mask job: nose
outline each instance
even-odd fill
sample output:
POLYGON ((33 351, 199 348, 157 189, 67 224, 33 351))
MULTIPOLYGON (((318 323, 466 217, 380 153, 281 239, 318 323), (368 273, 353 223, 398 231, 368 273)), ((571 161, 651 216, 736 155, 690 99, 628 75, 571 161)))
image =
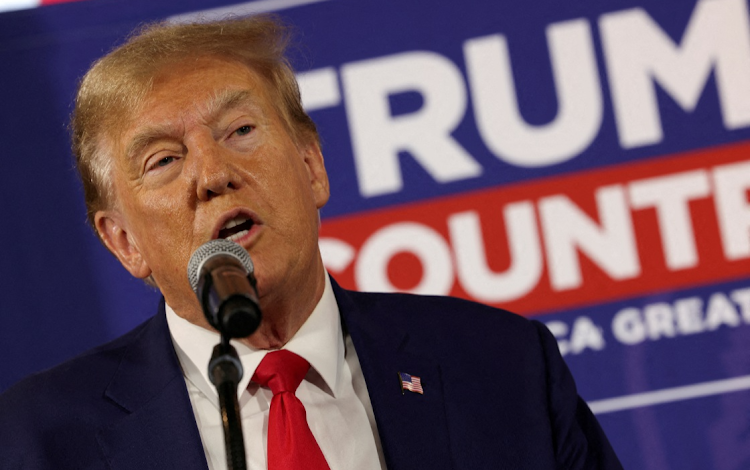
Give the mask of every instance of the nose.
POLYGON ((229 151, 225 149, 212 138, 206 138, 194 143, 192 150, 194 154, 192 162, 195 167, 195 183, 198 200, 208 201, 217 196, 239 189, 242 181, 232 159, 229 151))

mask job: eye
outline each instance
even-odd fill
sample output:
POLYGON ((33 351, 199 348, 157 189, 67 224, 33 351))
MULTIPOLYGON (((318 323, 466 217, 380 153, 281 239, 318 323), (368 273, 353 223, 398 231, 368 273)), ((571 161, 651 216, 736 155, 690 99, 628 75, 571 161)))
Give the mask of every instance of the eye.
POLYGON ((147 171, 150 171, 165 167, 171 164, 178 159, 174 156, 167 156, 152 160, 153 162, 148 164, 147 171))
POLYGON ((252 131, 254 127, 250 125, 245 125, 240 127, 234 132, 239 136, 243 136, 248 134, 252 131))
POLYGON ((155 167, 162 167, 166 166, 171 163, 176 159, 172 156, 168 156, 161 159, 156 162, 155 167))

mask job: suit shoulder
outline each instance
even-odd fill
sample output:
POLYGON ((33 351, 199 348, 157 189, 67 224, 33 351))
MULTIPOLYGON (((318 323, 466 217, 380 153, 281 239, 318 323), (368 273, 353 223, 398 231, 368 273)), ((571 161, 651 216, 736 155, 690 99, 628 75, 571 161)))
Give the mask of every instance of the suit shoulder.
POLYGON ((45 408, 51 405, 59 409, 61 397, 85 399, 86 395, 99 392, 105 387, 128 349, 154 322, 153 317, 127 333, 111 341, 94 348, 51 368, 32 374, 13 385, 0 395, 0 415, 7 416, 15 410, 24 409, 30 406, 45 408))
MULTIPOLYGON (((7 468, 93 468, 92 462, 100 460, 97 433, 127 415, 127 409, 107 394, 126 364, 137 364, 141 370, 160 360, 152 353, 158 349, 150 345, 154 343, 171 343, 168 338, 158 339, 162 333, 161 322, 166 323, 162 315, 157 315, 123 336, 80 355, 57 366, 30 376, 11 387, 0 396, 0 416, 4 417, 0 430, 0 467, 7 468)), ((131 374, 132 384, 140 390, 147 385, 146 378, 131 374)))
POLYGON ((538 323, 509 311, 468 300, 455 297, 420 295, 401 293, 375 293, 346 291, 358 306, 362 315, 381 318, 386 317, 390 321, 401 324, 411 324, 420 323, 429 324, 431 331, 440 328, 452 332, 469 329, 482 331, 486 333, 491 331, 500 332, 504 335, 513 334, 522 334, 538 340, 538 323))

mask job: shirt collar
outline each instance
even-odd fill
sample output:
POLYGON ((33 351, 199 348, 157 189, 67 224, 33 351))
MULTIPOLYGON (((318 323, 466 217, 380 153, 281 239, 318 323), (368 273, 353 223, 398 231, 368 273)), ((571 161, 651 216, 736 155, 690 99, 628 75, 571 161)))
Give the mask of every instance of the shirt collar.
MULTIPOLYGON (((340 372, 344 363, 344 346, 342 329, 339 311, 328 275, 326 275, 323 295, 309 317, 295 335, 281 348, 290 350, 307 360, 324 381, 332 394, 336 397, 339 385, 340 372)), ((218 406, 218 395, 208 376, 208 366, 214 346, 220 342, 220 336, 217 332, 192 324, 175 313, 170 306, 166 304, 166 316, 174 347, 186 378, 218 406)), ((232 339, 231 343, 236 349, 244 370, 243 376, 238 386, 238 390, 245 391, 258 365, 268 351, 253 348, 232 339)))

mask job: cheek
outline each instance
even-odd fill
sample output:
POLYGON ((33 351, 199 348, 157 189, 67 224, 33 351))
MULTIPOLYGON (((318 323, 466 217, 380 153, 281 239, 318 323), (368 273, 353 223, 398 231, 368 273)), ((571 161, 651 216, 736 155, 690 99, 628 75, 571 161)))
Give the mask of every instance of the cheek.
POLYGON ((147 225, 156 226, 184 226, 185 222, 194 216, 189 195, 181 191, 150 191, 146 194, 141 195, 134 206, 133 209, 141 214, 145 220, 147 225))
POLYGON ((250 176, 254 182, 254 186, 259 189, 263 198, 276 214, 276 217, 291 217, 291 213, 298 213, 301 206, 308 205, 305 201, 310 193, 309 185, 304 168, 294 162, 295 155, 288 156, 278 153, 273 154, 266 154, 250 172, 250 176))
POLYGON ((131 225, 136 237, 140 242, 142 252, 152 263, 160 259, 169 259, 182 258, 191 249, 192 219, 192 214, 183 198, 175 197, 165 194, 150 194, 146 197, 133 198, 129 201, 126 208, 131 225))
POLYGON ((301 156, 295 154, 287 160, 274 184, 277 193, 288 199, 291 204, 295 204, 295 206, 309 210, 309 206, 314 206, 315 204, 309 173, 301 156))

